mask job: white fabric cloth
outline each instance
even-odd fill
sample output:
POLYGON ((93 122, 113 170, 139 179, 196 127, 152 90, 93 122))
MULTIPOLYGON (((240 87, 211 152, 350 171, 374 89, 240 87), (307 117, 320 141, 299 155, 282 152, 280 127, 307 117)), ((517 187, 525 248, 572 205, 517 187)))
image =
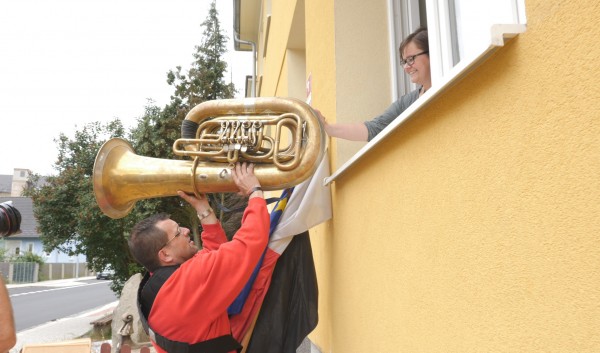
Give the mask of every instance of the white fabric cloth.
POLYGON ((323 157, 315 173, 311 177, 295 187, 289 200, 282 214, 280 221, 269 242, 269 248, 281 255, 294 236, 308 230, 317 225, 332 218, 331 192, 329 186, 324 186, 323 180, 330 175, 329 159, 328 154, 326 149, 323 157))

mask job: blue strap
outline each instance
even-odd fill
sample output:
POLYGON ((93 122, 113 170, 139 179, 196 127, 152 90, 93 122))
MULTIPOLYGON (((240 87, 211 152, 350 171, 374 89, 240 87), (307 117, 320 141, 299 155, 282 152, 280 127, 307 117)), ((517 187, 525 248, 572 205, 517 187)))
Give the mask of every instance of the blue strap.
MULTIPOLYGON (((267 250, 266 247, 261 257, 250 278, 238 296, 230 306, 227 311, 229 315, 239 314, 241 312, 253 284, 262 265, 267 250)), ((269 239, 271 237, 277 227, 288 200, 293 190, 293 187, 284 190, 280 198, 274 198, 278 201, 270 215, 270 222, 269 239), (281 205, 280 201, 286 201, 281 205)))

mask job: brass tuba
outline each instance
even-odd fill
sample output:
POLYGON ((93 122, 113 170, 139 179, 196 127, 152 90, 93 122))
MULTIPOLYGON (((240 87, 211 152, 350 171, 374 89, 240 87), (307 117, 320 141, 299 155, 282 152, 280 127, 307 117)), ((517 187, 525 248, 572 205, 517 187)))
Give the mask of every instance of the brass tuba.
POLYGON ((313 175, 323 156, 325 145, 325 136, 321 123, 310 106, 303 102, 292 98, 260 97, 254 98, 207 101, 196 106, 187 115, 182 124, 182 137, 173 144, 173 154, 193 158, 193 160, 167 160, 136 155, 128 142, 119 138, 110 139, 101 147, 96 157, 93 174, 94 193, 98 204, 103 213, 112 218, 122 218, 130 212, 137 200, 176 195, 177 190, 192 193, 234 192, 238 190, 231 177, 230 168, 235 162, 244 161, 255 163, 255 173, 264 190, 280 190, 296 185, 313 175))

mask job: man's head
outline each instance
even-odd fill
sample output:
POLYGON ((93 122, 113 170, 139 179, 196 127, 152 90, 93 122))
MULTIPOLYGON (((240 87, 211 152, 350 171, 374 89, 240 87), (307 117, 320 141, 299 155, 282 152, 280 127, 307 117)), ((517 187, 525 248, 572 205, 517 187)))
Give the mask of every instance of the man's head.
POLYGON ((132 230, 129 245, 131 251, 136 260, 145 267, 148 271, 153 272, 158 268, 162 266, 168 266, 180 264, 191 258, 198 250, 196 246, 189 237, 190 233, 189 229, 183 227, 179 227, 177 223, 170 219, 168 214, 161 213, 145 219, 136 224, 132 230))

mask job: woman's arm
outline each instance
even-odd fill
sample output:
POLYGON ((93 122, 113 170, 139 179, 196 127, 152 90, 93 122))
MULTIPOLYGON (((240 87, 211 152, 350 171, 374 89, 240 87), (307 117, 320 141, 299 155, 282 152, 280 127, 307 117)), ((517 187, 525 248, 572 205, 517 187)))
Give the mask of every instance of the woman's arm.
POLYGON ((326 119, 318 109, 314 109, 318 117, 322 123, 326 133, 332 137, 340 138, 353 141, 367 141, 368 131, 364 123, 333 124, 327 123, 326 119))
POLYGON ((324 124, 325 129, 326 133, 330 136, 344 139, 354 141, 367 141, 368 132, 366 126, 362 123, 352 123, 350 124, 324 124))

